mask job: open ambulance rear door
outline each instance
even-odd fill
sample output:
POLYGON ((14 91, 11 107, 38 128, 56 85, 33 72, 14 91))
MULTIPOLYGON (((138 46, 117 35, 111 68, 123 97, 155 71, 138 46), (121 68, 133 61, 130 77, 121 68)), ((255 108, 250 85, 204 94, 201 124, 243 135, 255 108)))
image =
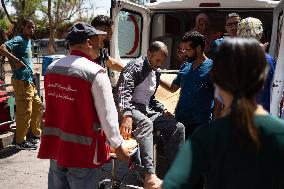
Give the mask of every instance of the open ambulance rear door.
MULTIPOLYGON (((145 56, 147 52, 149 43, 150 21, 150 10, 140 5, 133 3, 121 0, 113 0, 111 7, 111 17, 114 24, 114 31, 110 51, 112 57, 121 62, 125 65, 131 60, 140 56, 145 56)), ((112 85, 115 85, 118 78, 118 74, 112 71, 111 75, 111 79, 112 85)))
POLYGON ((272 89, 270 112, 278 117, 280 112, 279 106, 280 108, 280 102, 283 94, 284 84, 284 36, 283 38, 284 32, 284 28, 283 24, 284 20, 283 18, 284 6, 284 0, 282 0, 277 6, 274 10, 273 17, 273 27, 272 31, 273 31, 271 39, 270 52, 269 52, 275 59, 277 61, 272 89))

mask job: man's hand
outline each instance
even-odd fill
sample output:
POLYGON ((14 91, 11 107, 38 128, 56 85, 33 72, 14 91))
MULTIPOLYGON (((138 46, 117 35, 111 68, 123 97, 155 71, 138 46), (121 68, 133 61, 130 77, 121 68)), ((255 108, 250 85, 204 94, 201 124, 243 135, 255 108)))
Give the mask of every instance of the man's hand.
POLYGON ((163 115, 167 117, 173 117, 173 114, 166 109, 163 111, 163 115))
POLYGON ((129 149, 124 141, 123 141, 121 145, 119 147, 115 148, 115 152, 116 156, 119 160, 128 161, 129 161, 129 155, 131 151, 131 149, 129 149))
POLYGON ((131 138, 132 127, 133 121, 131 116, 125 115, 127 116, 123 116, 123 118, 120 128, 120 134, 122 135, 123 139, 127 140, 131 138))
POLYGON ((264 50, 265 52, 269 44, 269 42, 265 42, 267 43, 262 44, 264 43, 260 43, 260 45, 264 50))

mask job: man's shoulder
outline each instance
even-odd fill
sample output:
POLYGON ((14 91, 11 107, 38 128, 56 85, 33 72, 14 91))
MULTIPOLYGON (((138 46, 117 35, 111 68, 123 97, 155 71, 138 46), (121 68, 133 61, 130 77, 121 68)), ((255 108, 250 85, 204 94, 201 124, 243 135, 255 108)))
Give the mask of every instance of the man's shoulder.
POLYGON ((265 52, 266 59, 269 63, 272 62, 276 61, 275 60, 270 54, 266 53, 265 52))
POLYGON ((128 64, 127 62, 126 68, 130 68, 138 70, 141 70, 143 66, 145 59, 145 57, 141 57, 131 60, 128 64))
POLYGON ((14 37, 9 40, 8 40, 4 43, 9 46, 10 45, 15 43, 19 43, 24 41, 24 39, 22 35, 18 35, 14 37))
POLYGON ((223 37, 221 38, 216 39, 213 41, 217 42, 221 42, 225 39, 223 37))
POLYGON ((190 61, 183 63, 181 67, 180 66, 179 74, 181 73, 185 74, 183 73, 188 73, 192 66, 192 62, 188 62, 190 61))
POLYGON ((96 73, 99 71, 104 70, 104 68, 96 63, 84 57, 72 55, 69 55, 53 62, 51 67, 56 66, 70 67, 85 71, 89 72, 96 73))
POLYGON ((213 44, 214 45, 218 46, 223 42, 224 38, 223 37, 221 38, 216 39, 212 42, 213 44))
POLYGON ((213 63, 213 60, 208 58, 202 63, 207 66, 212 67, 213 63))
POLYGON ((183 63, 180 68, 180 70, 182 70, 186 68, 188 68, 192 66, 192 62, 188 61, 188 62, 183 63))
POLYGON ((274 72, 276 66, 276 62, 274 58, 270 55, 267 53, 265 54, 266 58, 267 63, 268 62, 270 70, 274 72))

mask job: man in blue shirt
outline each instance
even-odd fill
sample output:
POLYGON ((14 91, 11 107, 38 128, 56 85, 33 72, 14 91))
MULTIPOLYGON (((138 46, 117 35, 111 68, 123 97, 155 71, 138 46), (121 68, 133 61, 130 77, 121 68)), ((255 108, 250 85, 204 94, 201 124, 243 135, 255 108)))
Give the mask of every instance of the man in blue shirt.
POLYGON ((40 99, 36 92, 35 84, 34 86, 33 81, 33 68, 32 57, 31 42, 31 38, 34 33, 35 27, 34 20, 28 18, 23 21, 23 26, 21 34, 5 42, 0 48, 0 54, 8 58, 12 67, 13 72, 12 79, 12 84, 14 89, 16 101, 17 108, 16 115, 16 149, 36 149, 35 140, 32 140, 33 143, 26 141, 26 135, 30 126, 34 138, 38 139, 41 135, 41 131, 40 127, 42 115, 42 104, 40 99))
POLYGON ((214 103, 214 87, 209 74, 210 70, 212 66, 213 62, 205 56, 204 52, 205 40, 204 36, 198 32, 193 31, 195 32, 187 33, 182 37, 181 44, 181 51, 188 57, 188 61, 182 65, 180 70, 178 74, 171 84, 167 84, 165 81, 161 81, 167 86, 165 86, 169 91, 174 92, 181 88, 179 100, 176 107, 175 113, 175 117, 177 121, 183 123, 185 127, 186 135, 187 137, 193 132, 195 128, 201 125, 209 122, 212 118, 212 114, 214 103))
MULTIPOLYGON (((229 37, 236 37, 237 35, 238 24, 240 23, 241 17, 236 13, 230 13, 225 19, 225 29, 229 37)), ((220 46, 220 45, 224 39, 223 37, 218 39, 217 39, 212 42, 210 50, 210 57, 211 59, 214 55, 218 46, 220 46)))

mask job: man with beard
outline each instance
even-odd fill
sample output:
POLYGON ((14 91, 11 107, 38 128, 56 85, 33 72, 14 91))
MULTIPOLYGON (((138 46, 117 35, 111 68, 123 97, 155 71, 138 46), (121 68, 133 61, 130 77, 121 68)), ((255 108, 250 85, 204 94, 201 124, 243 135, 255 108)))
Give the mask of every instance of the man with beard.
MULTIPOLYGON (((240 22, 241 18, 237 13, 230 13, 225 19, 225 29, 229 37, 235 37, 237 36, 237 32, 238 26, 240 22)), ((216 51, 218 46, 223 42, 224 38, 222 37, 223 38, 216 39, 216 40, 212 42, 210 50, 210 58, 212 58, 214 56, 215 52, 216 51)))
POLYGON ((122 71, 124 67, 123 64, 122 64, 113 58, 109 56, 109 49, 112 36, 113 32, 113 23, 111 19, 107 16, 103 15, 98 15, 92 20, 91 25, 96 28, 102 31, 107 32, 106 38, 103 40, 104 44, 103 48, 100 48, 100 53, 99 57, 97 57, 95 61, 103 67, 107 67, 110 69, 121 72, 122 71))
POLYGON ((164 87, 168 90, 172 92, 176 92, 181 87, 180 95, 175 111, 175 117, 177 121, 182 123, 185 127, 185 132, 186 138, 199 126, 207 123, 212 120, 212 114, 214 103, 214 87, 212 82, 211 82, 209 73, 211 69, 212 65, 212 60, 206 57, 204 51, 205 43, 205 39, 203 35, 198 32, 194 31, 190 33, 187 32, 182 38, 181 43, 181 50, 187 58, 187 62, 182 65, 180 70, 176 77, 171 84, 163 81, 164 87))
POLYGON ((16 116, 16 148, 22 150, 28 150, 37 148, 36 144, 41 134, 41 129, 40 129, 42 114, 42 103, 37 93, 37 91, 33 82, 34 77, 33 72, 32 52, 31 47, 31 38, 34 34, 35 26, 34 22, 31 18, 27 18, 23 21, 22 28, 22 32, 18 35, 2 44, 0 48, 0 54, 8 58, 10 63, 12 67, 13 73, 11 81, 14 90, 17 107, 16 116), (32 131, 33 136, 30 141, 31 142, 26 141, 26 136, 30 126, 32 131))
POLYGON ((153 130, 159 130, 165 147, 165 153, 168 165, 172 162, 179 148, 184 142, 184 128, 182 124, 177 122, 171 114, 171 113, 166 110, 162 104, 155 100, 155 94, 158 87, 161 73, 158 70, 164 63, 168 55, 167 45, 159 41, 155 41, 150 46, 146 56, 135 59, 128 63, 120 75, 118 82, 115 89, 116 101, 121 119, 120 131, 124 139, 128 139, 133 135, 139 144, 140 155, 142 167, 141 168, 140 173, 144 175, 144 188, 148 189, 151 188, 153 189, 158 187, 161 181, 155 174, 155 167, 153 163, 153 130))

